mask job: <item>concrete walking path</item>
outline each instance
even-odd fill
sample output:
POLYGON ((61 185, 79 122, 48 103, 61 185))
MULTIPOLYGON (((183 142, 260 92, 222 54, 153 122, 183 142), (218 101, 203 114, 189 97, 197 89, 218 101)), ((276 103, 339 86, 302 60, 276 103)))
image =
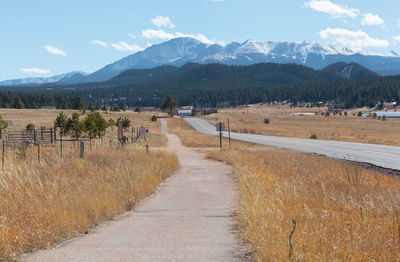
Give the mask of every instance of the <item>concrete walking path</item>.
MULTIPOLYGON (((73 262, 134 261, 240 261, 241 245, 233 229, 233 223, 232 212, 239 202, 236 186, 231 176, 232 169, 224 164, 205 159, 203 155, 190 148, 183 147, 178 137, 168 133, 169 148, 173 150, 179 158, 181 169, 161 185, 156 193, 142 201, 133 211, 126 213, 122 218, 102 224, 91 233, 63 243, 59 247, 49 250, 39 251, 25 256, 22 261, 30 262, 63 261, 73 262)), ((166 122, 162 119, 162 128, 166 133, 166 122)))

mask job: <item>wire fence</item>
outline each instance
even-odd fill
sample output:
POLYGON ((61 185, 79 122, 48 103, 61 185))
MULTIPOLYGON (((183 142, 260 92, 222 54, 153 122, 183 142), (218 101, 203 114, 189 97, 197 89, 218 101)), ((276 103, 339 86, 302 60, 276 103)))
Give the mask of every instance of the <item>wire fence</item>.
POLYGON ((19 158, 26 158, 27 151, 32 156, 40 163, 42 156, 49 153, 54 154, 61 160, 75 156, 85 157, 85 153, 91 152, 94 150, 103 149, 107 147, 112 148, 123 148, 126 144, 145 143, 146 153, 149 149, 147 142, 147 138, 148 129, 141 127, 132 127, 128 129, 110 129, 100 135, 95 137, 86 136, 78 137, 80 136, 63 135, 57 127, 41 127, 30 130, 11 130, 1 135, 1 159, 3 171, 6 164, 7 155, 12 154, 19 158))

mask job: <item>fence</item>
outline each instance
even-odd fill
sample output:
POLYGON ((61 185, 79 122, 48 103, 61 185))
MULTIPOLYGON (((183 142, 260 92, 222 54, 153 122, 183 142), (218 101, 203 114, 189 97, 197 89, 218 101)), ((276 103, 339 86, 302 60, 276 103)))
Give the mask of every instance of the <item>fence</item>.
POLYGON ((8 131, 8 133, 6 139, 6 143, 11 146, 15 146, 20 144, 23 143, 28 145, 29 144, 51 144, 55 142, 56 142, 56 133, 57 135, 56 129, 52 128, 48 128, 42 127, 39 129, 35 129, 31 131, 22 130, 20 131, 8 131))

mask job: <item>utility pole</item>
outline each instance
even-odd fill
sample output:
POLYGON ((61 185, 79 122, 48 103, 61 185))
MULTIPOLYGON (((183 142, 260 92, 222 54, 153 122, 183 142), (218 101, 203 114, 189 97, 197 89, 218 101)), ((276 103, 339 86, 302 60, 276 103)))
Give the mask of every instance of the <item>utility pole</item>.
POLYGON ((220 148, 222 151, 222 122, 219 122, 219 126, 220 136, 220 148))
POLYGON ((231 141, 230 126, 230 122, 229 118, 227 119, 228 127, 229 141, 229 148, 231 148, 231 141))

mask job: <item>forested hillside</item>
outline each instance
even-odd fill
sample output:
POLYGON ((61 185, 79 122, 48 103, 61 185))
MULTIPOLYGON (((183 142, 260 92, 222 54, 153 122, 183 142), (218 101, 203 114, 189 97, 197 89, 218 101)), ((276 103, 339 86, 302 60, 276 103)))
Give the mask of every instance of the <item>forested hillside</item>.
POLYGON ((73 100, 76 96, 82 97, 87 106, 100 106, 104 105, 121 107, 128 106, 159 106, 166 95, 171 94, 179 101, 180 105, 219 106, 231 106, 244 104, 287 100, 293 102, 332 102, 341 107, 372 106, 385 100, 394 100, 399 101, 400 87, 400 76, 388 77, 381 77, 369 70, 357 64, 337 63, 322 70, 318 70, 295 64, 280 64, 267 63, 248 66, 228 66, 220 64, 187 64, 181 67, 163 66, 152 69, 136 70, 129 70, 106 82, 65 86, 47 85, 36 87, 1 87, 0 91, 14 91, 0 94, 0 103, 12 105, 16 96, 20 96, 26 107, 55 106, 61 108, 72 108, 73 100))

